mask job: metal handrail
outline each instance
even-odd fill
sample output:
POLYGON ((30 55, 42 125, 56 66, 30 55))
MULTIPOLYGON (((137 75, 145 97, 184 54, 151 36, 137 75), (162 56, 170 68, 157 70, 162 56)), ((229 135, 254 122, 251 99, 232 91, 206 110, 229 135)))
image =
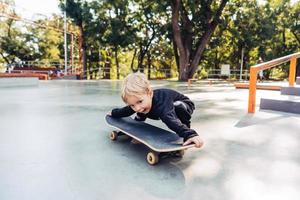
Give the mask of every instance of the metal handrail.
POLYGON ((294 86, 295 81, 296 69, 297 58, 299 58, 300 56, 300 52, 296 53, 279 58, 266 62, 255 65, 250 68, 250 73, 249 90, 248 109, 248 113, 254 113, 255 111, 256 97, 256 92, 257 74, 262 70, 269 69, 277 66, 284 63, 289 62, 290 62, 289 79, 289 86, 294 86))

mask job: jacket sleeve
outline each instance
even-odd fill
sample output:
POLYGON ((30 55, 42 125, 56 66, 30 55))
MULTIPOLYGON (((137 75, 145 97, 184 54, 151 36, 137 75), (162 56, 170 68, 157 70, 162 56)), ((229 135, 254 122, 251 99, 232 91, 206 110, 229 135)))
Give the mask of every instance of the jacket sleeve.
POLYGON ((143 114, 139 113, 137 113, 135 117, 135 120, 138 121, 145 121, 147 117, 143 114))
POLYGON ((196 131, 187 127, 187 126, 180 121, 176 115, 175 111, 170 111, 161 117, 161 119, 168 127, 169 128, 178 134, 179 136, 184 138, 184 141, 188 140, 188 139, 198 135, 196 131))
POLYGON ((122 108, 117 108, 113 109, 111 113, 112 115, 112 117, 118 118, 131 116, 131 115, 135 113, 135 112, 130 106, 126 106, 122 108))

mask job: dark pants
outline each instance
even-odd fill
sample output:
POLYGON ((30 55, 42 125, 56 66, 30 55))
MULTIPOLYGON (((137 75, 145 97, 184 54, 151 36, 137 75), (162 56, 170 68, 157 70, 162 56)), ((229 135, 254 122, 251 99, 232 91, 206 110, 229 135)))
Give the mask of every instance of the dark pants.
POLYGON ((191 120, 190 122, 193 111, 193 108, 191 107, 187 104, 181 101, 176 101, 175 103, 174 101, 175 112, 180 121, 184 124, 189 128, 190 128, 191 120))

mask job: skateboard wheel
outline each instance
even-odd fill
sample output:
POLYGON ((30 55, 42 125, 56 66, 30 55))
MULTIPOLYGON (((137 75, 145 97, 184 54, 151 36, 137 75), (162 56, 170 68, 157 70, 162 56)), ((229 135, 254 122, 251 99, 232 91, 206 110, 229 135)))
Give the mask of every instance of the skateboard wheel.
POLYGON ((158 154, 153 152, 149 152, 147 155, 147 160, 150 165, 154 165, 158 163, 159 159, 158 154))
POLYGON ((113 141, 117 140, 118 136, 118 132, 116 131, 112 131, 110 135, 110 139, 113 141))

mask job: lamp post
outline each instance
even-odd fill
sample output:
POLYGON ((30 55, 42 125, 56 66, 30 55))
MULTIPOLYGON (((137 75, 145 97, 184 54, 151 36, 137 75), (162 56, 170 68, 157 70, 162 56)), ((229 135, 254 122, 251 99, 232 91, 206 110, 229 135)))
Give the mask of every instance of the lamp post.
POLYGON ((243 62, 244 58, 244 49, 242 46, 241 59, 240 72, 240 82, 242 79, 242 74, 243 72, 242 73, 243 69, 243 64, 244 60, 243 62))
MULTIPOLYGON (((64 53, 65 67, 65 75, 67 75, 67 58, 68 60, 67 53, 67 26, 66 13, 66 9, 64 12, 64 49, 65 55, 64 53)), ((63 2, 65 3, 65 7, 67 6, 66 4, 66 0, 63 2)))

